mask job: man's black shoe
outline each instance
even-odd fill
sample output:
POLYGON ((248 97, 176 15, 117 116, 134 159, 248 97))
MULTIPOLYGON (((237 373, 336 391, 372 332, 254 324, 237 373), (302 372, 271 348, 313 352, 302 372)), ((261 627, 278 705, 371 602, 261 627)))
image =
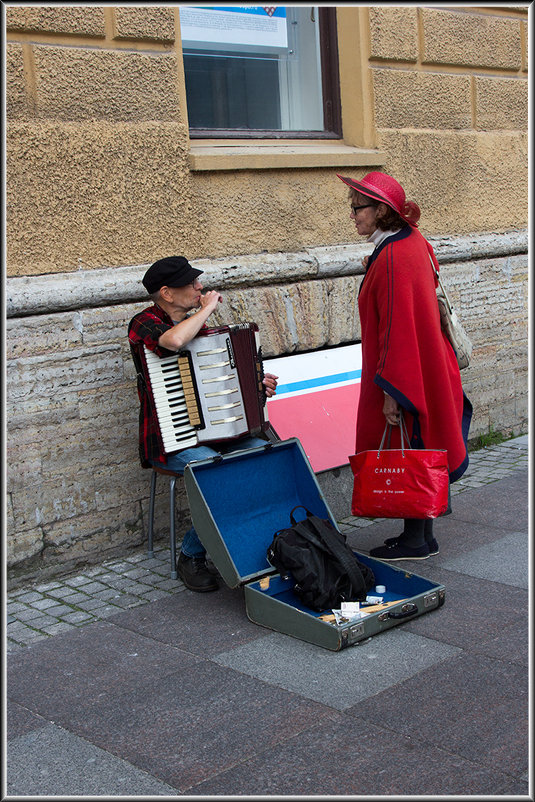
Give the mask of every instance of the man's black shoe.
POLYGON ((219 586, 214 576, 208 571, 204 557, 188 557, 181 552, 177 561, 177 571, 180 577, 187 588, 193 591, 200 592, 206 592, 218 590, 219 586))

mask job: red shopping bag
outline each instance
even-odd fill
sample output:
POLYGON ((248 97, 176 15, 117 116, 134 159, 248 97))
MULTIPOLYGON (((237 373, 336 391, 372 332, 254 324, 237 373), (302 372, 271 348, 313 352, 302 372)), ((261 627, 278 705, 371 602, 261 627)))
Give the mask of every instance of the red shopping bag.
POLYGON ((352 515, 364 517, 433 519, 442 515, 448 510, 449 470, 446 450, 411 449, 404 422, 401 417, 401 449, 383 449, 388 424, 385 430, 379 449, 360 452, 349 458, 354 477, 351 511, 352 515))

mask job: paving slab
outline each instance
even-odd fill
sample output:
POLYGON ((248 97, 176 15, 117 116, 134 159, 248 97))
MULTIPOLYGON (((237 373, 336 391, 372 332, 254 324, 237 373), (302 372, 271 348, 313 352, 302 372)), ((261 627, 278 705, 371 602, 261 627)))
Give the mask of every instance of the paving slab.
POLYGON ((459 654, 451 659, 423 671, 418 675, 417 682, 404 681, 395 688, 382 691, 354 706, 351 710, 356 717, 414 738, 421 738, 426 742, 461 756, 475 764, 485 766, 517 777, 528 770, 529 757, 528 742, 528 679, 524 667, 478 655, 459 654))
POLYGON ((527 532, 512 532, 496 540, 490 541, 479 548, 445 560, 441 564, 445 569, 457 571, 469 576, 477 577, 505 584, 527 589, 529 585, 529 545, 527 532))
POLYGON ((10 796, 23 796, 38 797, 43 795, 43 788, 46 796, 106 796, 126 796, 130 798, 140 796, 172 796, 176 794, 175 789, 158 780, 141 770, 53 724, 48 724, 44 728, 25 734, 10 742, 8 748, 9 775, 7 782, 7 790, 10 796))
POLYGON ((499 634, 472 647, 471 651, 508 662, 514 663, 529 668, 530 664, 529 643, 526 631, 526 625, 527 615, 516 623, 503 628, 499 634))
POLYGON ((136 633, 102 622, 96 623, 44 641, 9 655, 7 665, 8 698, 53 721, 59 721, 71 711, 83 710, 96 699, 110 699, 112 704, 119 694, 131 689, 143 697, 150 695, 156 682, 181 668, 186 675, 196 673, 199 660, 193 656, 165 644, 159 644, 136 633))
POLYGON ((360 798, 366 796, 378 799, 408 795, 413 799, 424 795, 432 799, 444 795, 486 795, 526 793, 527 785, 496 769, 478 765, 443 748, 437 747, 421 738, 403 736, 389 729, 343 714, 339 719, 319 721, 317 726, 279 744, 188 790, 188 794, 209 795, 257 795, 260 788, 263 794, 277 796, 343 797, 360 798))
POLYGON ((403 629, 453 645, 469 651, 496 637, 501 637, 508 628, 524 624, 526 642, 529 604, 529 593, 523 589, 474 577, 468 577, 464 574, 444 569, 440 566, 427 565, 425 572, 426 579, 445 585, 445 602, 436 615, 433 613, 416 618, 403 625, 403 629))
POLYGON ((324 716, 334 715, 329 708, 208 661, 200 661, 192 671, 181 665, 174 674, 156 677, 150 687, 139 688, 117 695, 93 695, 88 704, 63 708, 55 721, 71 732, 171 785, 180 793, 259 752, 267 750, 288 738, 318 724, 324 716))
POLYGON ((221 587, 219 591, 200 594, 189 591, 164 598, 147 605, 110 617, 109 622, 196 655, 209 656, 263 636, 264 630, 249 621, 246 615, 243 590, 221 587))
POLYGON ((527 471, 517 471, 499 481, 499 491, 496 483, 492 482, 480 488, 477 492, 461 493, 452 501, 452 517, 470 523, 487 524, 494 528, 503 528, 517 530, 527 529, 528 523, 528 492, 527 471))
MULTIPOLYGON (((332 652, 255 625, 247 619, 242 590, 223 587, 216 593, 194 594, 169 577, 167 540, 149 560, 142 551, 59 580, 8 593, 9 628, 21 641, 8 637, 7 699, 8 775, 10 792, 22 796, 76 796, 80 788, 87 794, 87 773, 96 796, 122 795, 122 778, 127 778, 127 797, 276 795, 333 796, 515 796, 529 799, 528 736, 528 623, 530 595, 526 580, 528 515, 527 450, 513 441, 475 453, 465 483, 454 486, 453 513, 434 524, 441 552, 428 560, 401 564, 404 568, 446 586, 445 605, 342 652, 332 652), (76 613, 85 609, 99 620, 85 619, 76 613), (40 619, 52 632, 31 628, 40 619), (61 620, 74 614, 75 626, 61 620), (69 626, 69 632, 56 633, 57 626, 69 626), (98 600, 101 593, 110 594, 110 601, 98 600)), ((363 552, 400 532, 400 521, 346 518, 344 530, 363 552)))
MULTIPOLYGON (((499 540, 504 536, 505 531, 503 526, 493 526, 487 523, 471 522, 459 519, 453 514, 443 518, 435 520, 433 528, 434 535, 439 545, 439 556, 434 556, 426 560, 410 561, 411 570, 417 573, 421 573, 430 565, 439 562, 443 564, 445 558, 452 558, 499 540)), ((370 528, 357 528, 353 527, 344 529, 348 544, 354 549, 366 554, 373 548, 382 545, 387 538, 397 536, 402 532, 402 523, 398 520, 383 519, 378 521, 370 528)))
POLYGON ((10 700, 7 700, 6 707, 6 740, 10 740, 49 724, 47 719, 33 713, 26 708, 10 700))
MULTIPOLYGON (((341 711, 372 694, 396 684, 402 680, 416 675, 424 668, 449 658, 461 651, 455 647, 423 638, 396 627, 347 649, 334 653, 309 643, 277 633, 272 634, 216 656, 214 660, 220 664, 327 705, 341 711)), ((441 614, 439 609, 427 615, 441 614)))

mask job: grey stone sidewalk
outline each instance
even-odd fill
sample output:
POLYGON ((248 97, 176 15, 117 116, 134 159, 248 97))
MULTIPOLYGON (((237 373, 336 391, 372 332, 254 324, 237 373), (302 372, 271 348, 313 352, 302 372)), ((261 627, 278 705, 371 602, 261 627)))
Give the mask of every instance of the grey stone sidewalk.
MULTIPOLYGON (((133 608, 184 591, 182 581, 170 579, 170 553, 168 547, 156 544, 153 558, 148 557, 144 548, 123 559, 110 560, 76 574, 42 584, 17 589, 7 594, 6 616, 7 652, 106 618, 128 608, 133 608)), ((524 435, 497 445, 486 447, 470 454, 470 465, 465 475, 452 486, 452 496, 496 481, 519 469, 528 467, 529 435, 524 435)), ((376 525, 376 520, 349 517, 340 522, 342 532, 376 525)))
MULTIPOLYGON (((478 451, 462 484, 458 483, 452 514, 436 522, 440 553, 422 562, 397 567, 445 587, 445 604, 337 653, 254 623, 247 616, 244 589, 221 586, 217 593, 195 594, 169 578, 168 549, 161 549, 151 562, 144 550, 71 577, 10 593, 11 631, 7 661, 5 798, 122 796, 128 798, 264 798, 268 796, 356 798, 487 798, 532 799, 529 741, 529 626, 528 437, 478 451), (38 630, 31 622, 49 615, 38 630)), ((348 517, 342 524, 350 545, 363 551, 395 533, 399 521, 383 519, 370 523, 348 517)))

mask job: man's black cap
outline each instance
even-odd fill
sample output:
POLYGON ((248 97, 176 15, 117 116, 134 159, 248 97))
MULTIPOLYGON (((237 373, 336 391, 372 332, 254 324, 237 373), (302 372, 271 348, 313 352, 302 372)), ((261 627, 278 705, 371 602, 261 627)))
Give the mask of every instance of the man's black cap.
POLYGON ((164 258, 158 260, 152 264, 143 277, 142 282, 149 294, 156 293, 162 286, 177 287, 185 286, 190 283, 203 272, 192 267, 185 257, 181 256, 172 256, 164 258))

